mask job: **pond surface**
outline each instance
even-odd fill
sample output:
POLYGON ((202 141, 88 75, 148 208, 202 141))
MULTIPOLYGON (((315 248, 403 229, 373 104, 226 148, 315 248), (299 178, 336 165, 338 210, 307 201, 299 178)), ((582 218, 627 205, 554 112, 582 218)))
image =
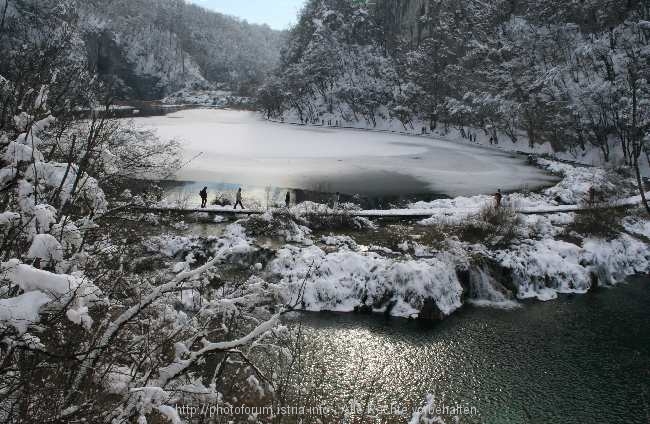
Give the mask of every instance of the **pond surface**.
MULTIPOLYGON (((475 414, 460 415, 460 423, 576 423, 649 423, 650 412, 650 277, 638 277, 614 289, 602 289, 586 295, 565 297, 547 303, 526 303, 521 308, 511 311, 470 307, 429 328, 423 328, 413 321, 348 314, 303 314, 292 318, 291 325, 296 328, 302 323, 303 385, 311 404, 339 408, 354 399, 361 405, 374 404, 375 410, 419 407, 427 393, 435 394, 438 407, 459 405, 475 408, 475 414)), ((408 422, 408 418, 389 413, 383 415, 383 422, 408 422)), ((456 422, 448 415, 441 415, 446 423, 456 422)))
POLYGON ((276 187, 367 196, 392 196, 433 193, 446 196, 470 195, 495 192, 497 188, 508 191, 526 188, 533 189, 553 183, 556 179, 536 168, 527 166, 523 157, 470 145, 444 141, 426 137, 408 136, 393 133, 291 125, 268 122, 252 112, 206 109, 188 109, 166 115, 135 119, 136 124, 155 130, 161 138, 181 140, 186 158, 192 160, 177 176, 178 180, 192 182, 190 192, 205 182, 212 182, 214 186, 276 187))

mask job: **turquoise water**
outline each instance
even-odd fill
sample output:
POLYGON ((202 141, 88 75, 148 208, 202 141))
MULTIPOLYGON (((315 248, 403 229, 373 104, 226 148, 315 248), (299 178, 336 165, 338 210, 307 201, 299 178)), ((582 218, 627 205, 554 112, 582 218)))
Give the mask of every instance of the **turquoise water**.
MULTIPOLYGON (((348 314, 302 314, 291 319, 294 329, 302 323, 301 385, 310 404, 339 409, 353 400, 380 416, 382 422, 409 422, 411 408, 421 405, 426 393, 436 394, 436 407, 459 405, 473 408, 473 414, 457 414, 460 423, 649 423, 650 417, 650 278, 640 277, 613 289, 604 289, 581 296, 569 296, 545 303, 525 303, 522 308, 512 311, 468 307, 443 322, 425 328, 412 321, 348 314), (390 411, 410 411, 401 416, 390 411)), ((441 414, 443 422, 457 422, 449 415, 441 414)), ((365 416, 363 422, 372 422, 371 413, 365 416)))

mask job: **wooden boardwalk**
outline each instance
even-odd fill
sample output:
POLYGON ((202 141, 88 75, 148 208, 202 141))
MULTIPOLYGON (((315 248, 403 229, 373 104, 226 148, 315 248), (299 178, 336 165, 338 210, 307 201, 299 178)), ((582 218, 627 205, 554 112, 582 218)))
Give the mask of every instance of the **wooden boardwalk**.
MULTIPOLYGON (((436 216, 452 215, 457 216, 461 215, 470 216, 479 213, 481 208, 451 208, 417 209, 368 210, 352 211, 338 211, 326 208, 307 211, 298 211, 297 215, 337 216, 335 215, 371 218, 421 219, 436 216)), ((515 209, 519 213, 529 215, 536 215, 560 213, 577 212, 595 209, 606 209, 638 206, 641 200, 639 196, 590 206, 584 205, 565 205, 525 208, 515 209)), ((137 207, 133 209, 143 212, 175 214, 184 215, 200 213, 206 213, 212 215, 225 215, 229 216, 244 215, 263 215, 267 210, 249 209, 241 209, 235 210, 230 207, 187 208, 162 207, 137 207)), ((283 207, 269 211, 284 211, 283 207)))

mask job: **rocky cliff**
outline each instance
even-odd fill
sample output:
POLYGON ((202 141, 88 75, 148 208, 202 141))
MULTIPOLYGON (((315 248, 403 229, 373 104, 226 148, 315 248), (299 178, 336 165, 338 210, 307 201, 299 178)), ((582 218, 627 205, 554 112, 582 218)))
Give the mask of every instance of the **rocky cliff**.
POLYGON ((367 2, 379 22, 386 30, 385 45, 388 49, 392 49, 397 41, 400 39, 409 43, 412 47, 416 47, 427 33, 428 24, 426 18, 430 9, 430 4, 429 0, 375 0, 367 2))

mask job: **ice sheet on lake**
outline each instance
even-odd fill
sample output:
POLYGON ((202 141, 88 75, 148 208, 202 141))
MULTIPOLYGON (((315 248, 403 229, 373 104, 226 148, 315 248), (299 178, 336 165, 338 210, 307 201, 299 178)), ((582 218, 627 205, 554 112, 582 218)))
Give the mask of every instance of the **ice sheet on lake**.
POLYGON ((479 147, 426 138, 389 133, 300 126, 267 122, 251 112, 221 110, 193 109, 164 116, 136 119, 136 124, 155 129, 161 138, 181 140, 188 159, 196 157, 177 177, 182 180, 231 182, 244 185, 288 187, 312 190, 321 188, 349 193, 349 181, 367 181, 368 192, 364 193, 364 187, 356 184, 354 188, 359 194, 383 195, 410 194, 422 189, 422 182, 431 191, 452 196, 492 193, 498 188, 507 191, 547 184, 554 179, 542 171, 526 165, 524 158, 479 147), (411 186, 389 184, 391 180, 402 176, 412 177, 411 186))

